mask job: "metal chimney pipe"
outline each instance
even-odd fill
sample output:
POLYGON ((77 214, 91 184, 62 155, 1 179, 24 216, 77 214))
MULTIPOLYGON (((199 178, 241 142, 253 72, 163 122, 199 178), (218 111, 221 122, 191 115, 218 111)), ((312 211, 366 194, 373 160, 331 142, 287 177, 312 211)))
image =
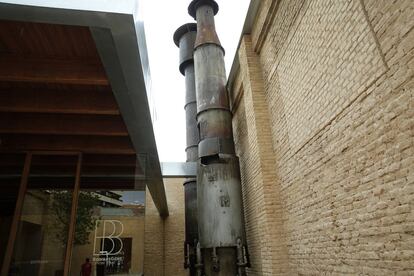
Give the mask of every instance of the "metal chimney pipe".
MULTIPOLYGON (((185 76, 186 90, 185 102, 186 122, 186 148, 187 162, 194 162, 198 160, 198 149, 199 137, 196 118, 197 110, 195 87, 195 80, 193 56, 197 27, 196 23, 189 23, 183 25, 176 30, 173 37, 175 43, 179 48, 180 52, 179 57, 179 71, 185 76)), ((196 275, 196 248, 198 240, 197 204, 197 186, 195 178, 189 178, 184 183, 185 205, 185 229, 184 260, 184 267, 189 269, 189 276, 196 275)))
POLYGON ((229 106, 228 94, 226 88, 226 77, 224 61, 224 50, 221 45, 215 30, 214 16, 218 11, 218 4, 213 0, 193 0, 188 7, 189 14, 197 20, 197 34, 194 51, 195 78, 197 105, 197 120, 200 138, 199 149, 199 163, 197 175, 198 218, 199 226, 199 246, 202 259, 205 275, 245 275, 245 267, 249 265, 245 234, 239 163, 238 159, 235 153, 232 129, 232 116, 229 106))

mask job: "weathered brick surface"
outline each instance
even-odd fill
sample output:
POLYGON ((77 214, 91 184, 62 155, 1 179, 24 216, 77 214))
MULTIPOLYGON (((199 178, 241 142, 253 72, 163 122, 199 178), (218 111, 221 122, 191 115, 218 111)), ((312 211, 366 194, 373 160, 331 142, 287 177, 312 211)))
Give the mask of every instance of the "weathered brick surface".
MULTIPOLYGON (((247 209, 256 210, 254 219, 257 223, 251 224, 252 217, 250 217, 247 225, 261 225, 262 231, 259 231, 253 239, 259 239, 258 247, 254 249, 254 264, 260 264, 262 273, 271 274, 286 272, 287 264, 286 260, 287 252, 282 230, 281 201, 279 197, 280 193, 279 189, 280 185, 274 185, 277 178, 275 162, 275 155, 272 145, 272 135, 270 129, 270 123, 265 96, 261 69, 258 56, 253 52, 250 40, 245 38, 242 42, 239 53, 240 61, 240 65, 243 85, 244 111, 244 118, 247 135, 244 135, 247 141, 246 155, 249 159, 249 165, 244 164, 242 172, 245 178, 244 183, 250 183, 254 185, 244 185, 245 194, 249 194, 250 198, 249 202, 254 202, 247 209), (257 203, 261 203, 263 208, 257 209, 257 203), (256 262, 258 258, 261 262, 256 262)), ((253 238, 249 233, 249 239, 253 238)))
POLYGON ((240 159, 240 166, 242 183, 244 210, 246 225, 246 232, 251 258, 252 268, 249 270, 257 275, 261 275, 262 271, 262 265, 261 246, 262 234, 259 227, 259 221, 260 217, 259 212, 260 211, 257 207, 257 200, 258 196, 255 192, 255 188, 257 188, 256 182, 254 180, 255 174, 251 172, 249 164, 253 163, 250 156, 251 152, 247 150, 249 146, 248 141, 245 137, 247 137, 247 126, 245 112, 245 106, 244 101, 241 101, 236 111, 235 111, 233 123, 235 133, 239 134, 235 138, 235 142, 237 145, 237 154, 240 159))
POLYGON ((145 244, 144 271, 145 275, 155 276, 186 275, 183 265, 184 221, 184 200, 183 179, 164 179, 167 199, 169 210, 169 217, 164 220, 161 219, 148 190, 146 194, 145 227, 145 244))
POLYGON ((166 179, 164 180, 166 187, 168 204, 170 215, 165 221, 164 236, 165 234, 165 276, 172 275, 187 275, 183 267, 184 259, 184 252, 183 252, 185 236, 185 220, 184 197, 183 179, 166 179))
POLYGON ((148 189, 147 188, 146 195, 145 218, 144 255, 144 274, 149 275, 164 276, 164 222, 161 218, 153 202, 152 198, 148 189))
POLYGON ((254 267, 248 271, 250 275, 311 275, 334 274, 369 275, 414 275, 414 29, 414 1, 340 0, 278 1, 276 10, 271 8, 272 1, 263 1, 251 38, 246 36, 239 50, 240 68, 233 91, 234 111, 234 128, 237 150, 240 157, 247 233, 254 267), (267 27, 264 18, 272 18, 267 27))

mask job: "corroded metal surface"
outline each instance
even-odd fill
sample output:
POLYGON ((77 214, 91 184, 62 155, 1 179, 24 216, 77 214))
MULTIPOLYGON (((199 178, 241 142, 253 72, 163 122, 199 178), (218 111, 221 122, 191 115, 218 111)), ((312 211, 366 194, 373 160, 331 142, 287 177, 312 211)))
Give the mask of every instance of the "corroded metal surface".
POLYGON ((239 163, 235 154, 232 127, 232 115, 229 109, 229 101, 226 86, 226 76, 224 62, 224 50, 221 46, 216 33, 214 23, 214 16, 218 10, 216 2, 212 0, 195 0, 190 3, 189 11, 191 15, 196 17, 198 31, 194 49, 195 85, 197 101, 197 121, 200 140, 198 151, 199 159, 197 177, 197 204, 199 228, 199 256, 197 266, 202 268, 204 275, 245 275, 245 268, 248 264, 247 250, 244 223, 239 163))
POLYGON ((198 228, 193 225, 194 222, 197 222, 197 188, 196 179, 189 179, 184 182, 185 192, 185 205, 186 203, 185 221, 186 239, 192 247, 196 245, 194 242, 198 240, 198 228))
POLYGON ((198 161, 198 152, 199 134, 197 126, 197 121, 196 116, 197 112, 197 108, 195 92, 195 83, 194 64, 191 62, 186 65, 185 70, 186 95, 185 98, 185 107, 184 105, 186 116, 186 147, 187 161, 198 161))
POLYGON ((214 15, 215 15, 218 13, 219 7, 217 3, 213 0, 195 0, 190 3, 188 8, 188 12, 193 18, 197 20, 196 15, 196 13, 197 9, 203 5, 206 5, 211 7, 213 11, 214 15))
POLYGON ((198 197, 203 204, 198 205, 199 217, 200 237, 200 242, 203 248, 224 247, 232 247, 237 245, 237 239, 240 238, 244 241, 245 237, 243 226, 243 216, 241 216, 242 204, 240 178, 239 167, 237 158, 231 158, 220 161, 227 163, 217 163, 206 165, 200 165, 198 173, 198 197))
POLYGON ((194 23, 187 23, 178 28, 174 34, 173 38, 174 42, 179 48, 179 70, 183 75, 187 76, 184 71, 187 65, 193 64, 193 52, 195 37, 196 37, 197 25, 194 23))
MULTIPOLYGON (((188 91, 185 96, 185 104, 184 109, 189 104, 196 103, 195 83, 195 76, 193 60, 190 61, 192 62, 188 64, 185 69, 185 83, 186 91, 188 91)), ((196 113, 197 112, 193 113, 196 114, 196 113)))
POLYGON ((226 76, 223 51, 215 45, 211 44, 204 44, 204 46, 197 48, 194 54, 194 65, 198 76, 202 76, 202 78, 198 77, 196 81, 196 90, 201 92, 196 94, 197 96, 197 112, 200 113, 205 110, 214 108, 219 109, 229 110, 229 101, 226 88, 226 76))
MULTIPOLYGON (((194 45, 196 37, 197 25, 194 23, 189 23, 178 28, 174 35, 174 41, 180 50, 179 62, 180 64, 179 68, 181 73, 185 76, 186 92, 185 100, 186 124, 186 148, 187 162, 198 161, 198 150, 199 136, 196 117, 197 109, 195 91, 195 78, 193 58, 194 45)), ((196 275, 196 264, 197 260, 196 253, 196 249, 198 241, 198 228, 197 205, 197 185, 195 177, 184 181, 185 207, 185 222, 184 267, 189 269, 189 275, 196 275)))
POLYGON ((197 9, 196 13, 198 25, 198 29, 197 36, 194 47, 197 48, 201 45, 209 43, 210 44, 214 44, 222 48, 223 52, 224 54, 224 50, 221 46, 220 42, 215 29, 214 16, 213 11, 211 7, 207 5, 202 5, 197 9))
POLYGON ((197 161, 198 159, 198 149, 199 135, 197 127, 196 115, 196 104, 195 102, 187 105, 185 110, 186 116, 186 138, 187 144, 186 149, 187 157, 187 161, 197 161))

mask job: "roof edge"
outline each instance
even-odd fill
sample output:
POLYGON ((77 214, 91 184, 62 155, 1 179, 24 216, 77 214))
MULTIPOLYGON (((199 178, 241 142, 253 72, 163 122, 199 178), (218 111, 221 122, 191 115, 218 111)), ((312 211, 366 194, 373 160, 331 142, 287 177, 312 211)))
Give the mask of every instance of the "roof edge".
POLYGON ((243 27, 242 32, 239 39, 238 45, 236 49, 229 75, 227 83, 227 88, 230 90, 232 87, 237 73, 240 66, 239 61, 237 57, 238 53, 238 49, 240 48, 241 41, 244 35, 249 34, 251 33, 253 25, 259 9, 260 4, 261 0, 251 0, 246 17, 243 27))
POLYGON ((51 8, 72 10, 85 11, 89 11, 110 13, 127 14, 131 14, 136 15, 138 7, 137 8, 138 4, 136 0, 120 0, 115 2, 111 0, 69 0, 71 1, 63 0, 41 0, 43 1, 35 0, 2 0, 1 3, 4 4, 22 5, 43 8, 51 8))

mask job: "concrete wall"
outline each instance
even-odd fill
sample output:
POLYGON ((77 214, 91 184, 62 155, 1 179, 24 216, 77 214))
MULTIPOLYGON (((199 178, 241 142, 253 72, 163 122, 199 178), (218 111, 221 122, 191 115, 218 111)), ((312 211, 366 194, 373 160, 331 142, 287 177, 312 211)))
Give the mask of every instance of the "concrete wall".
POLYGON ((161 219, 148 190, 146 194, 145 237, 144 274, 153 276, 174 275, 186 275, 183 265, 184 259, 183 260, 184 232, 184 194, 183 185, 184 179, 164 179, 169 212, 169 216, 166 220, 161 219))
POLYGON ((311 0, 263 0, 251 34, 244 37, 239 50, 240 67, 230 93, 233 105, 236 146, 240 158, 247 233, 253 267, 249 271, 249 275, 320 275, 325 274, 378 275, 414 275, 414 19, 414 2, 410 0, 311 0))

